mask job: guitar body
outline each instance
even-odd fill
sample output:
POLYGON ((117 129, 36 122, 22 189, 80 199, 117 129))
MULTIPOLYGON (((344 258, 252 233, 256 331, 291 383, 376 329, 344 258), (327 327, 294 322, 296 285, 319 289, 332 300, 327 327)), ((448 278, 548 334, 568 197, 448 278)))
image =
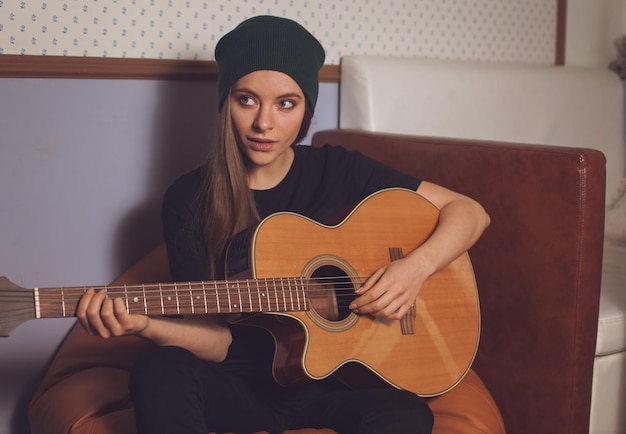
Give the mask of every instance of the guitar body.
POLYGON ((343 222, 335 226, 326 226, 293 213, 279 213, 266 218, 252 231, 245 234, 250 272, 255 279, 289 276, 302 276, 314 282, 324 281, 324 289, 308 292, 310 309, 306 311, 256 314, 243 316, 242 323, 265 328, 273 335, 276 343, 274 373, 277 383, 287 385, 310 379, 321 379, 335 373, 349 382, 370 384, 373 378, 378 383, 412 391, 422 396, 436 396, 452 388, 462 379, 471 366, 477 349, 480 332, 480 317, 477 290, 469 257, 466 253, 426 281, 412 310, 400 321, 376 319, 367 315, 357 315, 347 309, 356 289, 376 270, 416 248, 428 238, 437 225, 439 212, 435 206, 414 192, 402 189, 389 189, 374 194, 361 202, 343 222))

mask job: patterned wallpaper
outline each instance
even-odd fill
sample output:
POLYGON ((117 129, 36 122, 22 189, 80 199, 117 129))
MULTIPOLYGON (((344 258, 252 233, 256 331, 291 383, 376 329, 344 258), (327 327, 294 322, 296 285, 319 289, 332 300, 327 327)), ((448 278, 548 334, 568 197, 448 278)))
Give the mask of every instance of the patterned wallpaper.
POLYGON ((348 54, 380 54, 544 64, 554 63, 557 5, 554 0, 255 0, 0 0, 0 54, 187 59, 212 60, 215 43, 224 34, 245 18, 261 14, 270 14, 292 18, 304 25, 321 40, 327 51, 327 64, 338 64, 341 56, 348 54))

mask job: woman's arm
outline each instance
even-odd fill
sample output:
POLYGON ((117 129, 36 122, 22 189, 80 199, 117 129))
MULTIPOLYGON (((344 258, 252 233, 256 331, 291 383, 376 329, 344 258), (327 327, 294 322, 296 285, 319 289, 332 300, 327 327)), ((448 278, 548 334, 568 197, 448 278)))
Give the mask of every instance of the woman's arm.
POLYGON ((221 315, 200 315, 182 319, 129 314, 123 301, 120 297, 113 300, 106 298, 106 290, 97 293, 91 288, 82 297, 77 310, 77 316, 80 323, 90 334, 107 338, 132 334, 147 338, 159 345, 170 345, 185 348, 194 353, 198 357, 206 360, 221 361, 226 357, 232 338, 228 324, 221 315))
POLYGON ((394 261, 374 273, 363 286, 356 291, 358 296, 349 307, 354 311, 392 319, 401 319, 414 302, 425 280, 433 274, 446 266, 471 247, 479 238, 490 222, 489 216, 480 204, 473 199, 440 186, 423 181, 416 191, 440 208, 439 222, 435 231, 423 244, 400 260, 394 261))

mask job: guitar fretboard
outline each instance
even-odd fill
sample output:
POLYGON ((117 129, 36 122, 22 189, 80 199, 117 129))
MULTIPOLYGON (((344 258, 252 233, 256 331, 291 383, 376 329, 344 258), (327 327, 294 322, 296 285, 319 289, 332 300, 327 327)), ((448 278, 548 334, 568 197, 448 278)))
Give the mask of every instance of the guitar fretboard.
MULTIPOLYGON (((307 293, 307 279, 300 277, 288 278, 249 279, 245 280, 167 283, 100 287, 94 287, 95 291, 106 290, 108 298, 122 298, 125 302, 127 310, 131 314, 165 315, 233 313, 309 311, 307 293)), ((87 291, 89 287, 72 287, 68 288, 34 288, 36 318, 74 317, 81 296, 87 291)))

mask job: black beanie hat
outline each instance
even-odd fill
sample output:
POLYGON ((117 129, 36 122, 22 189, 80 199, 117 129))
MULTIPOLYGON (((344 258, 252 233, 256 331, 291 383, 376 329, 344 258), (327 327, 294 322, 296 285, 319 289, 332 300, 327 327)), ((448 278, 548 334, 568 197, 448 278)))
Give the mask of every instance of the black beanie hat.
POLYGON ((324 63, 325 57, 324 49, 316 38, 298 23, 289 19, 271 16, 257 16, 244 21, 220 39, 215 50, 215 58, 219 67, 218 86, 218 100, 221 107, 230 89, 241 77, 258 70, 273 70, 286 73, 298 83, 309 103, 311 110, 314 111, 318 95, 319 85, 319 70, 324 63))

